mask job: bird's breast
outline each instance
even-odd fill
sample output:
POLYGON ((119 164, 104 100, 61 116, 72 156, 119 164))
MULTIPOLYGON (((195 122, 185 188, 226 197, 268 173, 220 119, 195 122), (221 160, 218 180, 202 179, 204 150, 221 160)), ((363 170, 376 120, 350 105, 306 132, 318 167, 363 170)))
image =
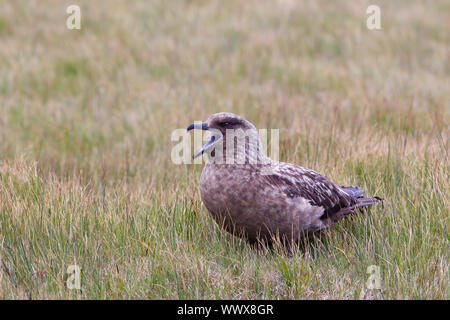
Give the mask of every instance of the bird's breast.
POLYGON ((200 180, 200 190, 203 203, 219 225, 224 227, 228 231, 234 233, 243 231, 251 239, 262 233, 268 233, 284 226, 289 230, 292 226, 292 213, 287 202, 280 201, 281 193, 269 185, 259 183, 258 176, 260 173, 250 167, 244 166, 221 166, 210 164, 205 165, 200 180))
POLYGON ((213 213, 218 213, 222 211, 226 208, 230 211, 240 213, 241 209, 247 207, 254 199, 254 195, 251 190, 251 175, 247 170, 225 165, 221 166, 210 164, 205 165, 205 166, 200 179, 200 190, 203 201, 208 209, 213 213))

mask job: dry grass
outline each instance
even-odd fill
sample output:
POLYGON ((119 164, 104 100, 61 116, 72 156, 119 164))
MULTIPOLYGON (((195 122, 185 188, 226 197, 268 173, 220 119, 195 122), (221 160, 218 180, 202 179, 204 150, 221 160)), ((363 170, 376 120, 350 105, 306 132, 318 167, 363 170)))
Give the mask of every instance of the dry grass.
POLYGON ((82 31, 69 31, 65 26, 67 1, 3 1, 0 22, 0 298, 79 298, 83 299, 164 298, 252 298, 358 299, 368 276, 366 270, 369 265, 381 266, 383 282, 382 299, 449 298, 449 167, 448 142, 450 115, 450 7, 448 1, 378 1, 382 11, 382 31, 368 31, 365 26, 367 1, 129 1, 78 1, 82 10, 82 31), (256 251, 217 228, 201 203, 197 187, 201 165, 175 166, 170 160, 170 132, 218 111, 231 111, 242 115, 261 128, 280 128, 281 159, 315 169, 338 183, 357 185, 387 199, 387 204, 341 222, 327 233, 302 246, 290 260, 278 251, 256 251), (66 268, 73 263, 82 266, 82 291, 65 288, 66 268))

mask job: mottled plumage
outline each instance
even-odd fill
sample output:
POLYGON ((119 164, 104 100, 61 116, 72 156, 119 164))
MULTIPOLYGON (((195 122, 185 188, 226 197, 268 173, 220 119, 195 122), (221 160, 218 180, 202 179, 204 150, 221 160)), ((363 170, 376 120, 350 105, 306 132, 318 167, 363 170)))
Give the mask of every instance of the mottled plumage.
POLYGON ((318 173, 293 164, 273 161, 264 155, 254 126, 246 120, 234 114, 228 113, 213 114, 202 126, 189 125, 188 130, 195 128, 215 131, 214 136, 196 155, 208 152, 209 161, 204 167, 200 180, 200 190, 203 203, 219 225, 233 234, 244 237, 253 242, 259 239, 269 241, 275 235, 283 239, 296 241, 305 236, 330 227, 339 219, 355 211, 356 208, 379 202, 380 198, 362 198, 363 191, 354 187, 339 187, 318 173), (239 146, 235 138, 230 152, 230 145, 226 143, 229 129, 246 131, 248 138, 243 145, 239 146), (218 153, 223 153, 223 162, 213 157, 218 153), (230 161, 240 157, 242 162, 230 161))

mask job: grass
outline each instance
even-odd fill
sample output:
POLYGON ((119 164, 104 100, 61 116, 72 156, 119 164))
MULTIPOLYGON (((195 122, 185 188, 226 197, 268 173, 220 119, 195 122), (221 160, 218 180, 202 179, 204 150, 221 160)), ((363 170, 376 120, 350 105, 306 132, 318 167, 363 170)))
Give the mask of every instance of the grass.
POLYGON ((82 11, 82 30, 65 29, 66 7, 73 2, 60 1, 8 1, 3 4, 0 16, 0 294, 1 299, 329 299, 359 299, 369 276, 366 272, 369 265, 381 267, 382 289, 376 296, 385 299, 449 299, 449 168, 448 141, 450 114, 449 6, 447 1, 378 1, 382 14, 382 30, 370 31, 365 28, 367 1, 198 1, 121 1, 107 2, 78 1, 82 11), (323 173, 338 184, 359 185, 370 195, 385 197, 385 204, 353 216, 299 247, 291 260, 279 249, 257 251, 218 228, 202 204, 198 190, 200 165, 175 166, 170 159, 172 131, 221 110, 241 114, 260 128, 280 128, 281 160, 296 163, 323 173), (66 288, 67 267, 74 264, 81 266, 81 291, 66 288))

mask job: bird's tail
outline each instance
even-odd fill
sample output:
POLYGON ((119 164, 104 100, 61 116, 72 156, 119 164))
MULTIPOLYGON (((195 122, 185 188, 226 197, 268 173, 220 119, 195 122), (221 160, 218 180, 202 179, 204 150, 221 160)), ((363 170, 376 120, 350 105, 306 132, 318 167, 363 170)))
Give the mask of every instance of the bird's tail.
POLYGON ((384 200, 384 199, 377 197, 368 198, 366 197, 361 197, 364 191, 358 188, 354 187, 343 187, 342 185, 341 189, 348 194, 354 197, 356 201, 356 203, 349 207, 343 208, 332 216, 331 215, 331 220, 335 222, 346 216, 355 212, 357 208, 365 207, 374 204, 376 204, 384 200))
POLYGON ((357 199, 357 204, 356 202, 355 208, 363 207, 368 206, 374 204, 376 204, 382 201, 384 199, 377 197, 369 198, 361 197, 357 199))
POLYGON ((341 189, 347 193, 348 194, 356 198, 357 198, 361 197, 364 192, 363 190, 356 187, 350 186, 344 187, 346 186, 341 186, 341 189))
POLYGON ((363 207, 381 202, 384 199, 377 197, 370 198, 362 197, 362 195, 364 192, 363 190, 356 187, 349 186, 347 187, 342 186, 341 189, 355 198, 357 202, 356 203, 355 208, 363 207))

